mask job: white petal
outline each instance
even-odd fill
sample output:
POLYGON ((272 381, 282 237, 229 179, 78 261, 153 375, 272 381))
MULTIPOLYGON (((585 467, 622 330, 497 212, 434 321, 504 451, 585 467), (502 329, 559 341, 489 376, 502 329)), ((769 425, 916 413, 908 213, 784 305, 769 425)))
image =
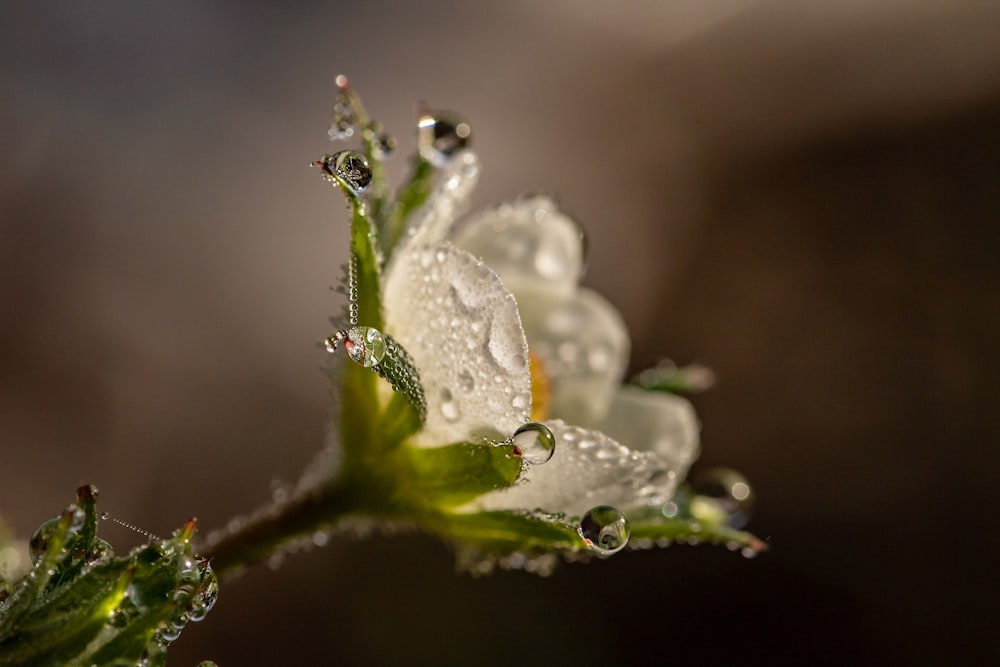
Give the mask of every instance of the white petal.
POLYGON ((486 509, 515 509, 565 513, 569 516, 581 516, 594 506, 611 505, 625 512, 634 507, 661 504, 670 498, 677 475, 653 453, 631 451, 602 433, 568 425, 559 419, 546 422, 556 438, 555 454, 547 463, 529 467, 525 475, 528 481, 483 497, 479 502, 486 509))
POLYGON ((470 254, 447 243, 430 246, 410 247, 399 254, 385 281, 384 302, 387 333, 396 338, 411 355, 420 374, 427 401, 427 422, 414 442, 432 446, 483 438, 505 438, 529 418, 531 406, 527 345, 514 298, 504 287, 496 274, 470 254))
POLYGON ((686 398, 666 393, 652 392, 629 386, 622 386, 615 396, 607 417, 601 426, 601 430, 634 450, 654 452, 677 474, 677 482, 685 477, 689 466, 697 457, 700 449, 699 440, 700 425, 692 405, 686 398))
POLYGON ((630 343, 624 323, 616 310, 602 297, 592 290, 581 288, 568 298, 554 299, 543 293, 515 293, 521 310, 521 315, 532 352, 542 361, 542 366, 552 385, 551 414, 583 426, 596 427, 605 416, 610 402, 624 374, 630 350, 630 343))
POLYGON ((583 270, 584 258, 583 236, 579 226, 559 210, 551 199, 542 195, 531 195, 483 212, 463 223, 453 234, 455 244, 481 258, 499 274, 508 288, 516 295, 528 290, 543 290, 555 295, 568 296, 575 290, 583 270))
POLYGON ((453 157, 437 176, 436 182, 423 207, 412 213, 412 219, 392 257, 385 273, 391 273, 396 257, 419 245, 429 245, 437 243, 444 239, 455 221, 467 208, 480 173, 480 163, 477 156, 471 151, 464 150, 453 157))

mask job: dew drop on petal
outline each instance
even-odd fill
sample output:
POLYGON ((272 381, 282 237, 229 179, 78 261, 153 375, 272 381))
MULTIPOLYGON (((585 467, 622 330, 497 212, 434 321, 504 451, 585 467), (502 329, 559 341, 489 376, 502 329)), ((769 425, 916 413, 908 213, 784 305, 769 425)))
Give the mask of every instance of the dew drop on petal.
POLYGON ((590 547, 602 555, 612 555, 625 547, 628 541, 630 533, 630 527, 627 517, 614 507, 604 505, 590 509, 582 518, 578 529, 580 534, 590 547))
POLYGON ((475 381, 471 373, 467 370, 464 370, 459 373, 458 378, 460 388, 464 391, 468 392, 473 390, 475 386, 475 381))
POLYGON ((441 397, 440 410, 444 419, 450 422, 456 422, 461 416, 461 412, 458 405, 449 389, 443 388, 440 393, 441 397))
POLYGON ((418 151, 423 159, 438 167, 443 167, 450 161, 451 157, 467 146, 471 136, 471 129, 468 123, 448 113, 435 111, 422 114, 418 122, 418 151))
MULTIPOLYGON (((754 493, 747 479, 736 470, 725 468, 716 468, 707 471, 696 478, 692 484, 692 489, 697 495, 701 505, 708 504, 712 508, 725 514, 727 525, 734 528, 742 528, 749 522, 754 502, 754 493)), ((699 504, 694 504, 691 511, 695 511, 699 504)))
POLYGON ((535 422, 528 422, 517 429, 509 440, 520 452, 526 462, 537 465, 545 463, 551 459, 554 453, 556 443, 555 438, 551 430, 543 424, 535 422))

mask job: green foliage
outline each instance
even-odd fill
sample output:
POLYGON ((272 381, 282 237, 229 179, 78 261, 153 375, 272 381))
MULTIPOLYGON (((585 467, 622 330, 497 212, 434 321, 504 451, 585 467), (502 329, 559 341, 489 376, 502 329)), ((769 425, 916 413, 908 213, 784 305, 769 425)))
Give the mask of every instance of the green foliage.
POLYGON ((189 621, 201 621, 214 604, 218 594, 218 581, 209 563, 193 554, 190 547, 195 521, 189 521, 169 539, 153 541, 132 550, 128 555, 116 558, 110 545, 97 536, 96 489, 90 485, 79 488, 77 502, 40 526, 31 540, 33 568, 11 587, 9 595, 0 606, 0 667, 31 665, 73 666, 96 665, 164 665, 167 648, 189 621))

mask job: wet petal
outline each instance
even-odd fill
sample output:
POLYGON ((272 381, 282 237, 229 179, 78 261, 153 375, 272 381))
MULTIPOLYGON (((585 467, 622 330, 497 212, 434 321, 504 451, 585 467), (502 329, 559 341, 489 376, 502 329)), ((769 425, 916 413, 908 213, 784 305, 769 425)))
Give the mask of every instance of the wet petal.
POLYGON ((415 438, 416 444, 439 445, 488 437, 505 438, 529 418, 531 407, 527 344, 514 298, 492 270, 467 252, 445 243, 436 245, 409 247, 397 255, 384 285, 384 305, 387 332, 398 340, 409 353, 419 371, 427 402, 426 426, 415 438))
POLYGON ((398 255, 418 245, 429 245, 437 243, 444 239, 457 218, 466 211, 480 172, 480 164, 478 158, 472 151, 464 150, 456 155, 439 173, 433 189, 424 205, 412 214, 412 220, 408 225, 403 238, 386 271, 390 273, 398 255))
POLYGON ((554 513, 562 512, 569 516, 581 516, 591 508, 600 505, 611 505, 627 513, 632 508, 663 503, 669 498, 678 475, 654 453, 632 451, 602 433, 569 425, 559 419, 546 422, 556 439, 555 454, 546 464, 528 467, 525 477, 528 481, 483 497, 480 502, 485 509, 504 509, 541 510, 554 513))
POLYGON ((516 295, 524 291, 543 290, 553 295, 569 296, 575 290, 584 266, 584 244, 580 226, 558 210, 552 199, 543 195, 529 195, 476 215, 461 225, 454 235, 454 243, 482 259, 500 275, 509 289, 516 295))
POLYGON ((677 474, 678 481, 684 478, 691 463, 697 458, 700 448, 699 439, 700 425, 691 403, 683 397, 665 393, 648 391, 626 385, 620 388, 613 398, 609 412, 600 429, 632 450, 654 452, 677 474))
POLYGON ((551 382, 552 396, 550 413, 582 426, 596 427, 606 415, 609 404, 624 374, 630 350, 630 343, 625 326, 618 312, 602 297, 592 290, 581 288, 567 298, 552 298, 543 293, 531 292, 515 293, 532 352, 541 362, 543 371, 551 382))

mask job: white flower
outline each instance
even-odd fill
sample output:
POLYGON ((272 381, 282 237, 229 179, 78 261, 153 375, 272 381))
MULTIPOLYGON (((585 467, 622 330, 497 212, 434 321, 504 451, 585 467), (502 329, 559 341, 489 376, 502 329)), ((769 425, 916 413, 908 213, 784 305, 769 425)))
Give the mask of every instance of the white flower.
POLYGON ((407 237, 395 251, 384 276, 385 329, 408 350, 420 372, 427 402, 427 423, 412 441, 425 446, 508 437, 533 416, 529 349, 552 387, 549 426, 556 440, 555 455, 545 464, 528 466, 521 484, 480 497, 478 508, 534 510, 580 516, 596 505, 611 505, 627 513, 630 509, 661 504, 670 498, 698 451, 698 424, 690 404, 682 398, 621 386, 630 344, 620 316, 600 295, 577 284, 584 264, 582 241, 578 228, 545 197, 527 197, 476 216, 458 229, 453 226, 478 176, 478 160, 468 151, 456 155, 407 237))

